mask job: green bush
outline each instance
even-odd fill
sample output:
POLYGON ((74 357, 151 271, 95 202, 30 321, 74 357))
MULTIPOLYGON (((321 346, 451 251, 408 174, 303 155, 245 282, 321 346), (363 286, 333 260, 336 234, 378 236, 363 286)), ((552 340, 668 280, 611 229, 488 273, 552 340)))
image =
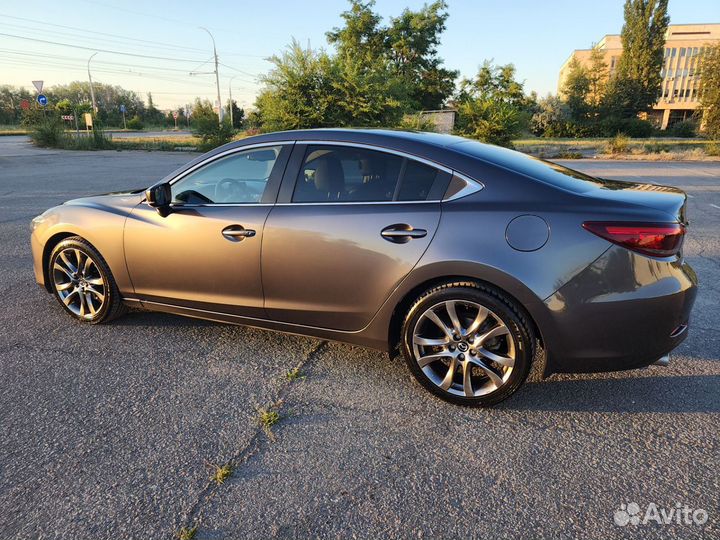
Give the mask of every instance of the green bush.
POLYGON ((654 134, 654 127, 649 121, 636 118, 624 118, 608 117, 598 122, 596 135, 600 136, 611 137, 620 134, 633 138, 647 138, 654 134))
POLYGON ((421 114, 408 114, 403 117, 397 127, 404 130, 413 131, 433 132, 436 131, 436 126, 429 118, 425 117, 421 114))
POLYGON ((64 140, 64 130, 62 122, 59 118, 52 116, 40 120, 33 126, 30 135, 31 139, 35 145, 42 147, 62 147, 64 140))
POLYGON ((83 133, 75 134, 70 134, 66 136, 61 147, 70 150, 94 150, 113 149, 112 141, 103 130, 96 126, 95 129, 88 134, 83 133))
POLYGON ((605 153, 614 154, 619 154, 626 153, 628 150, 630 145, 630 141, 628 137, 623 134, 619 133, 611 138, 606 144, 604 150, 605 153))
POLYGON ((666 153, 670 151, 670 147, 666 144, 656 142, 652 142, 644 145, 644 149, 645 153, 666 153))
POLYGON ((141 118, 137 115, 135 115, 128 121, 127 122, 127 128, 133 130, 142 130, 144 126, 144 125, 141 118))
POLYGON ((705 147, 705 153, 709 156, 720 156, 720 142, 710 142, 712 143, 708 143, 705 147))
POLYGON ((697 123, 693 120, 684 120, 686 121, 679 122, 675 124, 666 131, 669 136, 683 138, 691 138, 697 136, 697 123))
POLYGON ((228 122, 218 123, 216 114, 215 117, 209 116, 205 116, 195 119, 195 126, 194 133, 202 140, 198 148, 203 152, 208 151, 231 141, 234 134, 234 131, 228 122))

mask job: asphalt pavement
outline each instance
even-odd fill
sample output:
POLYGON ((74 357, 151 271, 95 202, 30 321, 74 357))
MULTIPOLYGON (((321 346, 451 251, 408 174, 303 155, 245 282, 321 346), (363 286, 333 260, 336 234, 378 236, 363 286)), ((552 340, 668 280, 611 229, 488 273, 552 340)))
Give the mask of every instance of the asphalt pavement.
POLYGON ((71 322, 52 298, 34 283, 29 245, 29 221, 48 207, 78 196, 148 185, 195 156, 188 153, 38 150, 13 137, 0 137, 0 466, 0 538, 173 538, 181 528, 198 526, 196 538, 720 538, 720 222, 720 163, 657 163, 581 160, 569 162, 574 168, 602 176, 677 185, 688 191, 691 228, 684 249, 701 282, 688 340, 674 353, 670 366, 610 374, 557 376, 523 387, 514 397, 490 411, 460 408, 435 399, 415 383, 401 362, 367 349, 277 333, 158 314, 135 312, 110 324, 90 327, 71 322), (616 525, 615 519, 643 517, 652 505, 666 514, 679 506, 707 512, 706 523, 616 525), (276 407, 281 416, 270 435, 258 424, 258 410, 276 407), (216 467, 233 463, 233 474, 220 486, 210 480, 216 467), (296 366, 301 376, 289 381, 286 373, 296 366))

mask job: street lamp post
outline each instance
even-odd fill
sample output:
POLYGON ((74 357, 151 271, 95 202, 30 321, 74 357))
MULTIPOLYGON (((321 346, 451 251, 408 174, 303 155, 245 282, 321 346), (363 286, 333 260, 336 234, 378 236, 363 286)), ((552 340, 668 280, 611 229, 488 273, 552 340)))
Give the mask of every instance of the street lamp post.
POLYGON ((237 75, 235 75, 230 79, 229 84, 229 101, 230 121, 231 127, 234 128, 233 104, 232 93, 232 82, 237 75))
POLYGON ((216 85, 217 91, 218 113, 219 123, 222 124, 224 113, 221 100, 219 80, 218 65, 218 58, 217 54, 215 41, 213 35, 207 28, 199 27, 209 34, 213 43, 213 48, 215 68, 216 85))
POLYGON ((98 54, 97 52, 89 57, 87 64, 87 68, 89 80, 90 89, 92 104, 93 112, 97 114, 97 108, 94 90, 93 85, 90 68, 90 62, 94 56, 98 54))

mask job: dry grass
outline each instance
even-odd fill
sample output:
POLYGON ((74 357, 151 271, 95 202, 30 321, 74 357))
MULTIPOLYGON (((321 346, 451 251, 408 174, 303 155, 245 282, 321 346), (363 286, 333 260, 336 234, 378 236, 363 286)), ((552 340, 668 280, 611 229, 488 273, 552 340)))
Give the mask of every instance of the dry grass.
POLYGON ((198 528, 198 524, 190 528, 182 527, 179 532, 178 530, 177 537, 180 540, 192 540, 196 535, 198 528))
POLYGON ((227 463, 227 464, 220 466, 214 464, 214 471, 211 480, 218 485, 222 485, 231 475, 233 471, 233 468, 231 464, 227 463))

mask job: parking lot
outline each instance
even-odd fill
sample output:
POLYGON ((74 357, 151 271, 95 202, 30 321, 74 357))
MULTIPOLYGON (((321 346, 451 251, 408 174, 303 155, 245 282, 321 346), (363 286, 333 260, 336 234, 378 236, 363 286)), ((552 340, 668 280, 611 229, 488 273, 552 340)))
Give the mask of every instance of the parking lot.
POLYGON ((691 227, 684 251, 701 282, 688 339, 673 355, 670 366, 610 374, 557 376, 524 387, 512 399, 491 410, 460 408, 437 400, 413 381, 402 362, 370 350, 306 338, 159 314, 134 312, 110 324, 93 327, 74 323, 32 277, 28 222, 48 207, 78 196, 149 185, 196 154, 151 152, 75 152, 33 149, 23 137, 0 137, 0 526, 0 538, 171 538, 183 527, 198 525, 196 538, 719 538, 720 526, 720 163, 660 163, 578 160, 569 166, 600 176, 676 185, 688 191, 691 227), (669 511, 683 505, 708 512, 705 525, 677 523, 617 526, 613 515, 629 502, 669 511), (258 409, 277 402, 281 417, 270 438, 258 424, 258 409), (219 486, 210 481, 215 466, 230 462, 236 466, 230 478, 219 486), (285 373, 298 366, 302 377, 290 381, 285 373))

